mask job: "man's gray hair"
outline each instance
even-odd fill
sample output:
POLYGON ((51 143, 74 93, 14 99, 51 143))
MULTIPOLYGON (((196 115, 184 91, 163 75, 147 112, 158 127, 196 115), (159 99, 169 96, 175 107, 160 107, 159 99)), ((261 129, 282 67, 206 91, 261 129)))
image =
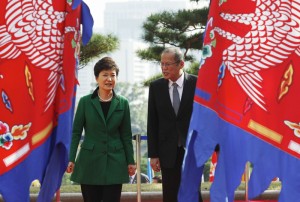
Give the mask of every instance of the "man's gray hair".
POLYGON ((169 48, 165 48, 162 53, 162 54, 169 53, 173 53, 174 55, 175 62, 176 61, 183 61, 184 59, 184 57, 181 50, 179 49, 181 48, 175 47, 167 47, 169 48))

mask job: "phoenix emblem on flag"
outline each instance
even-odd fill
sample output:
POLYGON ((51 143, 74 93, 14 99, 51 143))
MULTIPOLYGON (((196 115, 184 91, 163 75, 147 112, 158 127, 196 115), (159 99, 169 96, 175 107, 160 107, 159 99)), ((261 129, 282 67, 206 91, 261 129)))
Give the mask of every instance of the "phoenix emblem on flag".
POLYGON ((67 98, 72 96, 74 79, 72 79, 75 74, 75 51, 78 47, 80 38, 79 23, 78 17, 73 18, 72 22, 65 20, 70 18, 72 11, 72 1, 63 2, 48 0, 7 0, 6 5, 1 7, 0 30, 0 105, 1 109, 0 132, 0 154, 2 161, 0 161, 0 174, 12 168, 25 159, 28 154, 35 148, 42 144, 51 134, 54 127, 57 126, 58 118, 60 114, 70 109, 72 102, 67 98), (68 56, 69 57, 67 63, 63 58, 68 56), (70 52, 72 58, 65 52, 70 52), (69 79, 63 76, 68 75, 69 79))
POLYGON ((44 110, 45 111, 50 107, 54 100, 56 90, 60 82, 64 89, 62 69, 63 35, 58 28, 60 23, 63 23, 65 19, 65 12, 56 11, 52 4, 52 0, 48 0, 44 1, 40 0, 9 0, 7 4, 5 16, 6 20, 6 24, 0 26, 0 59, 14 59, 20 56, 22 53, 25 54, 29 61, 38 68, 50 70, 50 75, 48 77, 49 87, 44 110))
MULTIPOLYGON (((237 81, 245 93, 250 97, 252 101, 267 112, 267 103, 266 103, 262 84, 264 79, 260 74, 261 69, 275 68, 279 64, 283 63, 291 54, 295 53, 300 56, 300 8, 300 1, 286 1, 256 0, 256 8, 254 13, 244 14, 239 14, 221 13, 220 16, 226 21, 242 24, 251 27, 250 31, 243 36, 238 36, 231 32, 218 27, 209 30, 212 37, 217 33, 223 37, 233 42, 230 46, 223 51, 223 64, 237 81)), ((225 72, 225 68, 220 68, 221 80, 224 76, 225 72)), ((210 50, 208 53, 211 58, 212 55, 210 50)), ((286 91, 288 86, 283 84, 286 91)))

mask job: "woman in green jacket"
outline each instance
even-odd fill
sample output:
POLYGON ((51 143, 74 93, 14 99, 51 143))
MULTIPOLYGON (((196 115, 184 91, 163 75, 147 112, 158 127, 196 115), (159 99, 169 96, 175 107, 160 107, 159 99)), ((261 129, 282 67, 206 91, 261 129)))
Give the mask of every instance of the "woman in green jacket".
POLYGON ((70 161, 66 172, 72 172, 71 180, 80 184, 83 197, 85 202, 120 202, 122 183, 128 183, 129 175, 135 172, 136 168, 133 156, 132 134, 129 105, 127 99, 115 93, 113 89, 116 83, 119 70, 112 58, 108 57, 104 57, 95 64, 94 69, 94 73, 98 86, 92 94, 82 97, 79 102, 73 125, 73 131, 70 152, 70 161), (76 159, 77 148, 80 141, 83 129, 85 133, 81 147, 76 159))

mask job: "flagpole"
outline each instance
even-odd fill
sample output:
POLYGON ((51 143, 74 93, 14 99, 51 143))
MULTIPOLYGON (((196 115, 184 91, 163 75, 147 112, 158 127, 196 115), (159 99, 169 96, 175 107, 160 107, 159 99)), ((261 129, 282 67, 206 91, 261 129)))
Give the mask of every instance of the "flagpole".
POLYGON ((141 136, 140 134, 136 134, 135 136, 136 140, 136 153, 137 169, 137 175, 136 173, 137 179, 137 202, 141 202, 141 176, 140 163, 141 165, 140 160, 141 162, 140 155, 140 150, 141 136))
POLYGON ((245 201, 248 202, 249 202, 248 193, 248 188, 249 174, 249 164, 251 163, 247 162, 245 168, 244 174, 245 178, 245 201))
POLYGON ((60 189, 58 189, 56 193, 56 202, 61 202, 60 197, 60 189))

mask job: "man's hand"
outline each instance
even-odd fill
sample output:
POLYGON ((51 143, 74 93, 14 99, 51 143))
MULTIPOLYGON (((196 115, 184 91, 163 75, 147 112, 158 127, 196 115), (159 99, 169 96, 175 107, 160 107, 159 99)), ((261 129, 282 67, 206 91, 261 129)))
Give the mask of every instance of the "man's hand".
POLYGON ((160 172, 161 168, 159 158, 151 158, 150 163, 150 164, 152 168, 155 172, 160 172))

